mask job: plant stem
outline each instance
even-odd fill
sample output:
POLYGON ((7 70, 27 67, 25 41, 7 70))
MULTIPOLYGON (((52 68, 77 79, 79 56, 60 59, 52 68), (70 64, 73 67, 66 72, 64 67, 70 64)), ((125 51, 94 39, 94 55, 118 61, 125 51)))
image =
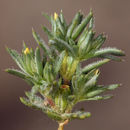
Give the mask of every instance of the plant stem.
POLYGON ((64 125, 66 125, 67 124, 69 120, 65 120, 63 123, 59 123, 59 127, 58 130, 63 130, 64 129, 64 125))

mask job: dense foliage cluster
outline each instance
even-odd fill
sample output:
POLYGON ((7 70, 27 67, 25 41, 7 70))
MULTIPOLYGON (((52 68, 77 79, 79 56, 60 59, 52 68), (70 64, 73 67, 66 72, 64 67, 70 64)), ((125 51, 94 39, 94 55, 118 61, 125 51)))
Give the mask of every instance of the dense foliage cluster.
POLYGON ((45 113, 51 118, 59 122, 63 122, 66 120, 79 119, 83 119, 91 116, 89 112, 81 111, 72 112, 73 106, 79 102, 84 101, 96 100, 107 99, 113 96, 109 95, 102 95, 103 92, 117 88, 120 84, 102 85, 98 85, 97 80, 100 74, 99 67, 105 64, 111 60, 120 61, 122 60, 118 56, 124 56, 124 52, 116 48, 111 48, 109 47, 105 48, 101 48, 104 43, 106 39, 105 34, 100 34, 95 37, 95 32, 93 28, 94 23, 94 19, 92 11, 85 17, 83 15, 79 10, 76 14, 70 24, 67 24, 61 10, 61 14, 54 13, 54 16, 49 16, 46 14, 43 15, 50 21, 51 25, 51 30, 50 30, 44 26, 41 27, 48 36, 48 46, 45 42, 32 28, 32 33, 34 38, 39 46, 35 50, 29 47, 29 49, 24 42, 22 51, 20 55, 16 50, 13 50, 7 47, 7 50, 11 56, 19 66, 20 70, 12 69, 7 69, 6 71, 11 74, 15 75, 23 79, 32 86, 31 90, 25 93, 27 97, 20 97, 21 102, 28 106, 41 110, 45 113), (97 61, 92 63, 85 66, 86 67, 81 67, 82 62, 93 58, 101 58, 97 61), (42 55, 40 52, 40 47, 43 51, 42 55))

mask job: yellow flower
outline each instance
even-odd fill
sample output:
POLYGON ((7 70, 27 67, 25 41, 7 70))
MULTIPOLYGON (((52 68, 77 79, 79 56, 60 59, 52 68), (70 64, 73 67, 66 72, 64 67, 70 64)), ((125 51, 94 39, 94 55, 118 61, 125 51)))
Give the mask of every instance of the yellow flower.
POLYGON ((24 53, 25 55, 30 53, 29 47, 28 49, 27 47, 24 51, 24 53))
POLYGON ((99 69, 97 69, 95 73, 96 76, 99 72, 99 69))
POLYGON ((55 21, 58 17, 58 15, 55 11, 54 15, 54 19, 55 21))

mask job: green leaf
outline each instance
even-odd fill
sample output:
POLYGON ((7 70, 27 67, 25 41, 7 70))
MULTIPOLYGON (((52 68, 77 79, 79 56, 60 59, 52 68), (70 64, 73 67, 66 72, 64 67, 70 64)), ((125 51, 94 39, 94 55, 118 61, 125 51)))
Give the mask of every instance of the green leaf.
POLYGON ((102 87, 105 88, 108 90, 113 90, 119 87, 120 86, 122 85, 120 84, 112 84, 110 85, 102 87))
POLYGON ((59 71, 61 67, 62 63, 63 60, 65 55, 65 51, 63 51, 58 58, 55 63, 54 67, 55 67, 54 69, 56 76, 59 71))
POLYGON ((61 22, 63 25, 66 31, 67 28, 67 25, 63 14, 62 11, 62 9, 60 13, 60 18, 61 22))
POLYGON ((67 36, 69 38, 70 38, 73 32, 74 28, 78 25, 81 20, 79 19, 81 19, 81 15, 79 11, 78 14, 77 12, 75 16, 72 21, 72 22, 67 31, 66 37, 67 36))
POLYGON ((62 114, 63 119, 64 118, 67 118, 68 120, 68 118, 72 120, 73 119, 83 119, 87 118, 91 116, 91 113, 90 112, 86 112, 78 111, 74 113, 68 113, 62 114))
POLYGON ((123 61, 121 58, 107 54, 105 55, 100 56, 101 58, 105 58, 109 59, 120 62, 123 61))
POLYGON ((59 17, 56 19, 57 25, 63 36, 64 36, 66 32, 65 33, 65 29, 62 23, 61 22, 59 17))
POLYGON ((87 99, 84 98, 79 101, 91 101, 104 100, 109 99, 113 97, 113 95, 105 95, 103 96, 97 96, 90 98, 85 98, 87 99))
POLYGON ((33 76, 32 68, 32 64, 31 66, 32 62, 31 64, 32 60, 30 54, 25 54, 23 53, 22 57, 24 65, 24 68, 27 74, 33 76))
POLYGON ((105 64, 110 61, 109 59, 105 59, 103 60, 99 60, 101 61, 94 62, 84 67, 81 71, 83 73, 87 73, 92 70, 98 68, 104 64, 105 64))
POLYGON ((26 74, 18 70, 14 69, 6 69, 5 71, 11 74, 19 77, 23 79, 26 79, 26 74))
POLYGON ((97 57, 105 54, 109 54, 117 56, 124 56, 125 55, 124 52, 116 48, 103 48, 99 50, 98 50, 94 53, 94 57, 97 57))
POLYGON ((80 23, 82 24, 79 24, 77 28, 76 28, 72 34, 72 39, 75 40, 80 34, 89 22, 91 19, 93 15, 94 14, 90 11, 89 15, 83 19, 84 20, 80 23))
POLYGON ((33 86, 35 81, 34 82, 33 78, 26 74, 18 70, 14 69, 6 69, 5 71, 20 78, 24 79, 29 85, 33 86))
POLYGON ((80 48, 81 43, 84 41, 87 36, 88 32, 88 29, 86 27, 83 32, 81 34, 78 40, 77 46, 78 45, 80 48))
POLYGON ((89 30, 93 29, 94 25, 94 17, 92 17, 89 23, 89 30))
POLYGON ((93 97, 102 93, 107 90, 105 89, 97 89, 99 90, 95 90, 90 92, 86 94, 86 97, 89 98, 93 97))
POLYGON ((50 23, 51 21, 51 20, 50 16, 46 13, 43 12, 42 14, 50 23))
POLYGON ((50 30, 46 28, 46 27, 42 25, 42 27, 43 31, 47 34, 49 39, 53 37, 53 35, 50 30))
POLYGON ((87 81, 83 87, 84 89, 83 88, 84 92, 83 90, 84 93, 88 91, 90 89, 96 85, 97 79, 99 75, 100 74, 95 74, 92 78, 87 81))
POLYGON ((106 39, 106 38, 103 34, 99 34, 101 35, 98 35, 92 43, 92 45, 91 49, 97 50, 97 49, 101 48, 101 47, 105 41, 106 39))
POLYGON ((56 27, 57 29, 56 25, 56 22, 51 14, 51 25, 53 34, 57 33, 56 32, 56 27))
POLYGON ((49 43, 51 46, 52 47, 59 51, 60 52, 62 52, 64 49, 62 45, 63 44, 61 44, 57 42, 55 42, 57 41, 52 39, 48 41, 50 42, 49 43))
POLYGON ((41 36, 37 34, 34 30, 35 29, 32 29, 32 33, 34 38, 36 41, 44 51, 44 52, 46 55, 50 55, 51 51, 50 53, 50 50, 43 39, 40 37, 41 36))
POLYGON ((25 71, 24 68, 24 64, 21 57, 18 53, 18 52, 9 48, 6 48, 6 49, 11 56, 14 60, 21 70, 25 71))
POLYGON ((40 54, 40 49, 38 48, 36 48, 35 55, 35 60, 36 64, 37 72, 40 76, 42 76, 43 68, 40 54))
POLYGON ((43 72, 43 75, 47 82, 50 82, 49 74, 48 70, 49 64, 50 63, 46 62, 43 72))
POLYGON ((75 56, 75 53, 72 47, 65 41, 59 38, 55 38, 55 41, 59 43, 60 45, 61 43, 61 46, 65 49, 71 54, 74 56, 75 56))
POLYGON ((32 59, 30 53, 25 55, 24 53, 26 59, 25 63, 26 62, 27 71, 32 75, 33 75, 32 70, 32 66, 31 65, 32 59))
POLYGON ((27 106, 29 106, 30 108, 31 104, 30 101, 26 98, 22 97, 20 97, 20 101, 27 106))
POLYGON ((88 49, 90 42, 90 41, 92 38, 93 34, 92 30, 90 30, 87 35, 83 42, 80 44, 79 51, 79 56, 81 56, 81 57, 85 54, 88 49))

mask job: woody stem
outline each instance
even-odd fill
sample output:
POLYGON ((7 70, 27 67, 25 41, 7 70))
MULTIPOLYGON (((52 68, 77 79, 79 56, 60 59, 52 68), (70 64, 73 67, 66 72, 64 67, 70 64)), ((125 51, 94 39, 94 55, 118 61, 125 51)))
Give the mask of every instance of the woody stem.
POLYGON ((59 123, 59 127, 58 130, 63 130, 64 129, 64 125, 68 123, 69 120, 65 120, 63 123, 59 123))

